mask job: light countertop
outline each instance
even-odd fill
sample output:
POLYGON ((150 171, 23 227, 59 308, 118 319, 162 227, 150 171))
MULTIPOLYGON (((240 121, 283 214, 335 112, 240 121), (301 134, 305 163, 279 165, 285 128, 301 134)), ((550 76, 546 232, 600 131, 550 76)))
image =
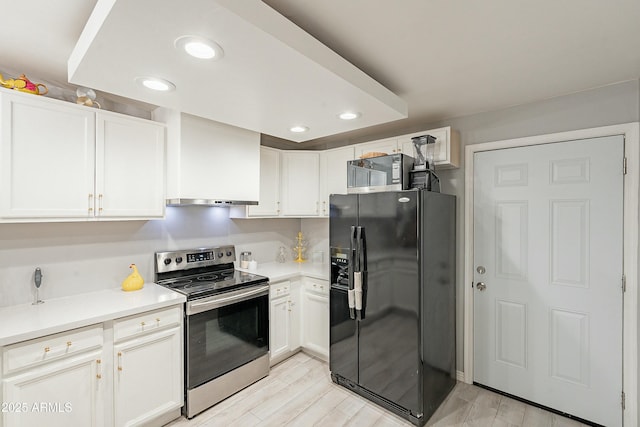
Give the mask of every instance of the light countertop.
POLYGON ((42 304, 34 305, 30 303, 0 308, 0 346, 6 345, 51 334, 152 310, 184 303, 187 298, 183 295, 152 283, 146 283, 140 291, 124 292, 120 287, 100 291, 47 300, 42 304))
POLYGON ((302 263, 289 262, 283 263, 272 262, 268 263, 259 263, 256 270, 238 269, 242 271, 249 271, 256 274, 269 277, 270 282, 275 282, 304 276, 324 280, 329 280, 329 267, 328 263, 313 263, 309 261, 302 263))

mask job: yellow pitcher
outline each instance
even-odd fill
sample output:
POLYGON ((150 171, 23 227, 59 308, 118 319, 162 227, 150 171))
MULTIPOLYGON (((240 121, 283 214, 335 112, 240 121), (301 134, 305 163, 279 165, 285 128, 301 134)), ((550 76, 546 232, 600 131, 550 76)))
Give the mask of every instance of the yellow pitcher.
POLYGON ((29 80, 24 74, 21 74, 19 78, 15 79, 10 79, 4 80, 3 76, 0 73, 0 85, 6 88, 13 89, 20 91, 34 94, 39 95, 44 95, 48 93, 48 89, 45 84, 39 83, 34 83, 29 80))

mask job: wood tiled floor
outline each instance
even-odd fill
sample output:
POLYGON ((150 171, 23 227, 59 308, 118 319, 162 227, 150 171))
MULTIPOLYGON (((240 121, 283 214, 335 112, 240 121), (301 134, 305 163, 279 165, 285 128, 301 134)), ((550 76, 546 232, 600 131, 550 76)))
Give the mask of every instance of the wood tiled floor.
MULTIPOLYGON (((269 376, 234 395, 190 420, 181 418, 170 423, 169 427, 260 426, 330 426, 411 426, 411 424, 351 392, 332 383, 327 364, 303 353, 299 353, 273 367, 269 376)), ((551 427, 578 427, 583 425, 567 418, 556 415, 472 385, 459 383, 427 424, 431 426, 508 427, 512 426, 551 427)))

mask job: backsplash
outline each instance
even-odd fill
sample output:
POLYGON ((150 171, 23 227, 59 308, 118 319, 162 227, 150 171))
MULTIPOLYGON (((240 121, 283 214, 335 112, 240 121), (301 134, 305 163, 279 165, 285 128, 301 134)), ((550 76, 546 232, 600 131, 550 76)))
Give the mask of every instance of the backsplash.
POLYGON ((36 267, 41 267, 43 276, 39 297, 44 300, 120 286, 123 279, 130 273, 129 264, 135 263, 146 282, 152 282, 154 277, 153 253, 159 251, 228 244, 234 244, 238 253, 248 249, 259 263, 274 262, 279 246, 291 247, 295 236, 301 226, 301 219, 267 219, 233 220, 228 218, 228 209, 194 207, 167 208, 166 220, 60 223, 0 224, 0 307, 31 302, 34 296, 33 274, 36 267))

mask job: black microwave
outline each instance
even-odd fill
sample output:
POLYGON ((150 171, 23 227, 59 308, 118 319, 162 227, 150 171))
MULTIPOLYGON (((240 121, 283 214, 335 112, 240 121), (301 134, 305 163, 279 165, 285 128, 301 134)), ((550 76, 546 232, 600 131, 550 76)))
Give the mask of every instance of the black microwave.
POLYGON ((410 188, 410 172, 414 164, 414 158, 410 156, 402 154, 394 154, 381 156, 347 161, 347 193, 359 193, 404 190, 410 188))

